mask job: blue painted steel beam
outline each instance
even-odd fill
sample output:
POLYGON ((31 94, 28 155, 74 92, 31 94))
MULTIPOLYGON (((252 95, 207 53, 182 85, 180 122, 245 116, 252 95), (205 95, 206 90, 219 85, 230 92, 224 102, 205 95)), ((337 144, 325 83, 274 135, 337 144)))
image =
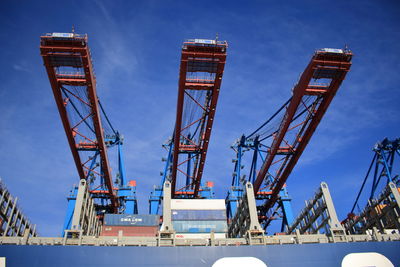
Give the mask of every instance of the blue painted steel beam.
POLYGON ((375 152, 373 158, 363 181, 361 187, 350 212, 350 214, 353 214, 355 207, 358 206, 358 202, 364 189, 371 172, 372 168, 374 168, 371 188, 370 191, 369 200, 374 199, 376 190, 377 190, 382 178, 386 177, 385 185, 391 182, 395 182, 395 184, 398 180, 398 176, 393 174, 393 169, 395 162, 395 157, 396 155, 400 156, 399 150, 400 148, 400 138, 389 140, 386 137, 384 140, 378 143, 374 146, 373 151, 375 152))
POLYGON ((124 159, 122 151, 122 140, 120 140, 118 134, 118 140, 119 140, 118 145, 118 158, 119 176, 119 184, 124 186, 126 177, 125 170, 124 159))
POLYGON ((122 207, 124 207, 124 210, 120 210, 120 213, 127 214, 138 214, 138 208, 136 194, 136 186, 131 185, 127 185, 118 189, 118 196, 120 200, 122 203, 122 207))
MULTIPOLYGON (((244 152, 248 150, 253 150, 252 154, 251 167, 250 166, 248 181, 254 183, 257 173, 257 164, 259 158, 263 163, 265 159, 264 154, 269 153, 261 147, 268 149, 265 145, 261 144, 259 140, 259 136, 254 133, 247 137, 243 135, 232 148, 235 150, 236 154, 233 177, 232 178, 232 185, 231 190, 229 190, 226 198, 227 212, 228 218, 233 218, 237 210, 238 201, 243 195, 244 190, 240 180, 242 175, 241 170, 244 166, 242 166, 244 152)), ((280 198, 278 201, 278 206, 280 210, 280 214, 283 216, 282 220, 281 231, 283 232, 285 227, 293 222, 294 219, 293 212, 291 205, 291 200, 287 192, 286 187, 284 187, 279 194, 280 198)), ((264 200, 269 199, 269 195, 263 194, 256 195, 256 200, 264 200)), ((269 175, 267 179, 271 183, 274 181, 273 177, 269 175)), ((260 190, 261 193, 269 189, 260 190)), ((261 223, 267 223, 267 220, 266 220, 261 223)))
POLYGON ((281 228, 281 232, 284 232, 286 227, 287 227, 293 223, 294 219, 292 207, 291 202, 291 198, 290 198, 286 189, 286 187, 283 187, 280 193, 280 198, 279 203, 281 207, 283 214, 283 219, 281 228))
POLYGON ((230 191, 228 191, 228 194, 226 199, 227 211, 227 216, 228 218, 232 218, 235 216, 237 209, 239 199, 243 196, 244 189, 242 188, 244 187, 236 187, 232 186, 230 191))
POLYGON ((65 234, 65 230, 71 229, 72 218, 73 216, 76 200, 78 189, 77 185, 76 187, 75 185, 73 189, 71 189, 70 194, 67 198, 68 202, 67 210, 61 235, 63 238, 65 234))
POLYGON ((171 140, 168 145, 163 145, 164 149, 168 147, 168 155, 165 164, 164 170, 162 174, 162 177, 161 182, 159 186, 155 186, 152 192, 151 193, 149 200, 149 214, 159 214, 159 209, 163 195, 163 186, 169 175, 171 171, 172 161, 173 142, 171 140))

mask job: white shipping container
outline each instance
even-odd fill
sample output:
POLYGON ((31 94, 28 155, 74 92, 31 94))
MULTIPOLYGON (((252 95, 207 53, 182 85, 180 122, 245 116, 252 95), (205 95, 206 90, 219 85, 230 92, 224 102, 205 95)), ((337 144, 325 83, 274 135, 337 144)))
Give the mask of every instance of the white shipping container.
MULTIPOLYGON (((176 233, 175 236, 175 238, 180 239, 210 239, 211 235, 211 233, 176 233)), ((214 238, 217 239, 222 239, 226 238, 226 234, 224 233, 214 233, 214 238)))
POLYGON ((172 199, 171 202, 171 209, 176 210, 226 210, 225 201, 225 199, 172 199))
POLYGON ((228 230, 227 222, 225 221, 218 220, 216 221, 174 221, 172 222, 174 230, 177 232, 184 233, 209 233, 213 231, 214 232, 220 233, 227 232, 228 230))

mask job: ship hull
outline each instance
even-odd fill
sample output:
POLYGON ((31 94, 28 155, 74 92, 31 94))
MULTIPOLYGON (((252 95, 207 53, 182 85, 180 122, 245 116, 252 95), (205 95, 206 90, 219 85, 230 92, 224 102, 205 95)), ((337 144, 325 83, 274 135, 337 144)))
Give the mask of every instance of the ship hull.
POLYGON ((400 266, 400 242, 394 242, 376 242, 342 243, 290 245, 234 246, 196 247, 107 247, 85 246, 42 246, 4 245, 0 246, 0 257, 5 257, 6 267, 23 266, 41 267, 54 266, 158 266, 213 266, 220 258, 233 257, 255 257, 269 267, 292 266, 341 266, 343 258, 350 253, 369 253, 373 252, 381 254, 391 261, 394 266, 400 266))

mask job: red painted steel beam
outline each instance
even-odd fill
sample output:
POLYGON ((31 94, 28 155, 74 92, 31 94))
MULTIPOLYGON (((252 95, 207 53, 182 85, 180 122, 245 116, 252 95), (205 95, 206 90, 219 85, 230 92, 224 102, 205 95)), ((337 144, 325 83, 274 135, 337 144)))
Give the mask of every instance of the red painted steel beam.
POLYGON ((206 44, 196 41, 191 42, 185 42, 182 49, 180 69, 179 74, 176 122, 174 132, 174 145, 171 176, 172 198, 175 194, 176 182, 179 163, 179 158, 180 152, 186 152, 187 145, 183 142, 189 139, 181 133, 189 127, 182 124, 185 100, 185 95, 190 96, 187 90, 202 90, 210 93, 210 99, 206 99, 200 106, 193 98, 186 101, 193 101, 197 104, 197 108, 203 112, 202 118, 194 118, 198 121, 189 122, 189 125, 198 123, 200 131, 198 144, 192 144, 189 148, 198 147, 194 152, 198 153, 191 177, 193 177, 192 187, 194 190, 193 196, 197 198, 203 172, 210 137, 223 74, 226 58, 227 42, 214 42, 210 44, 206 44), (207 79, 192 79, 186 75, 187 73, 206 72, 216 75, 213 80, 207 79), (196 64, 200 64, 207 69, 205 70, 200 67, 192 67, 196 64))
POLYGON ((74 138, 71 132, 71 125, 67 114, 67 110, 65 109, 64 102, 58 81, 57 81, 54 68, 50 63, 49 55, 48 57, 45 52, 42 52, 42 55, 44 63, 48 76, 57 106, 61 119, 73 157, 80 179, 85 179, 85 173, 81 165, 81 159, 77 149, 72 148, 76 146, 74 138))
POLYGON ((254 184, 254 190, 257 194, 263 182, 267 178, 271 166, 280 148, 288 145, 285 139, 287 133, 295 115, 297 109, 302 103, 303 96, 318 95, 318 103, 309 115, 292 144, 293 152, 284 160, 272 185, 271 189, 272 193, 270 198, 265 204, 262 211, 266 213, 272 208, 278 199, 279 193, 293 169, 312 136, 319 123, 350 68, 352 55, 351 52, 342 51, 341 53, 334 53, 321 50, 315 53, 302 75, 298 83, 293 90, 293 96, 279 127, 279 129, 275 136, 268 154, 263 164, 254 184), (310 84, 312 79, 325 78, 329 76, 331 80, 328 87, 310 84), (325 70, 331 70, 333 75, 321 72, 325 70))
POLYGON ((219 64, 218 63, 215 82, 212 95, 211 102, 207 119, 206 128, 204 137, 202 141, 202 151, 200 157, 199 165, 195 167, 194 195, 197 196, 200 186, 202 176, 208 148, 214 118, 218 99, 220 88, 222 82, 222 78, 225 62, 225 58, 224 61, 219 64))
POLYGON ((41 37, 41 41, 40 50, 53 92, 68 141, 80 179, 86 179, 86 174, 84 168, 84 164, 81 159, 77 148, 79 147, 75 140, 76 131, 71 128, 71 123, 68 116, 61 89, 64 85, 84 86, 87 94, 93 127, 97 141, 96 143, 100 156, 103 177, 107 188, 107 194, 111 202, 113 212, 117 212, 118 204, 118 200, 113 187, 110 165, 108 159, 106 146, 104 140, 104 133, 101 121, 96 90, 96 82, 86 36, 70 34, 65 34, 64 36, 56 35, 47 35, 41 37), (65 74, 58 74, 56 70, 59 67, 75 67, 83 69, 83 73, 79 75, 72 75, 67 78, 65 74))

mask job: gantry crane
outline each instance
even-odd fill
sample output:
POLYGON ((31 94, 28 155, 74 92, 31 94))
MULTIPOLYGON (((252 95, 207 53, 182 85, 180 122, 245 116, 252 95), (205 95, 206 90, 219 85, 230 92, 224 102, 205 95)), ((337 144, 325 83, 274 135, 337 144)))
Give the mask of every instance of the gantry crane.
POLYGON ((164 146, 168 151, 168 155, 165 168, 162 174, 161 186, 156 187, 150 198, 150 213, 154 214, 158 212, 158 207, 160 203, 162 194, 162 186, 166 180, 171 181, 172 191, 172 198, 188 198, 209 197, 211 193, 210 188, 211 184, 209 182, 206 188, 201 188, 201 182, 217 104, 226 58, 227 42, 225 41, 198 39, 189 39, 184 42, 182 48, 178 87, 178 94, 176 118, 175 126, 172 139, 164 146))
POLYGON ((272 220, 278 217, 283 217, 283 227, 291 223, 293 219, 288 195, 284 185, 309 141, 351 66, 352 53, 348 50, 324 48, 316 51, 312 57, 310 62, 292 90, 292 97, 269 119, 251 134, 242 137, 233 147, 236 152, 235 167, 231 189, 227 198, 229 215, 233 216, 236 211, 237 200, 241 197, 243 190, 241 186, 244 177, 240 175, 242 167, 242 156, 245 150, 254 150, 248 180, 253 183, 254 192, 257 200, 262 203, 258 207, 259 218, 265 229, 272 220), (261 164, 259 170, 257 164, 261 164))
POLYGON ((342 221, 347 231, 353 234, 365 233, 366 230, 371 230, 375 226, 378 230, 389 229, 395 229, 400 230, 400 220, 398 219, 400 214, 400 195, 399 162, 398 158, 400 155, 400 138, 392 140, 386 138, 373 146, 374 155, 351 210, 346 219, 342 221), (360 199, 368 199, 367 203, 362 203, 360 208, 360 199), (367 186, 370 186, 370 192, 366 191, 367 186), (372 175, 372 182, 370 178, 372 175))
MULTIPOLYGON (((385 138, 380 142, 376 143, 373 149, 375 153, 372 160, 355 201, 350 212, 352 214, 355 210, 357 206, 359 210, 358 202, 368 180, 370 176, 372 168, 374 168, 371 189, 368 199, 370 201, 376 197, 376 193, 380 191, 384 187, 391 182, 398 184, 400 182, 399 175, 394 171, 395 167, 395 160, 400 154, 400 138, 392 140, 385 138)), ((397 172, 400 170, 396 170, 397 172)))
MULTIPOLYGON (((137 206, 135 192, 135 182, 131 181, 126 184, 122 150, 123 138, 113 127, 105 113, 97 95, 96 82, 87 35, 72 33, 51 33, 41 36, 40 50, 67 138, 80 179, 86 180, 89 185, 91 196, 98 200, 96 204, 98 211, 116 213, 137 213, 137 206), (116 184, 113 180, 107 149, 114 146, 118 147, 118 172, 116 184)), ((68 199, 69 203, 65 226, 67 230, 74 208, 77 188, 75 188, 68 199)))

